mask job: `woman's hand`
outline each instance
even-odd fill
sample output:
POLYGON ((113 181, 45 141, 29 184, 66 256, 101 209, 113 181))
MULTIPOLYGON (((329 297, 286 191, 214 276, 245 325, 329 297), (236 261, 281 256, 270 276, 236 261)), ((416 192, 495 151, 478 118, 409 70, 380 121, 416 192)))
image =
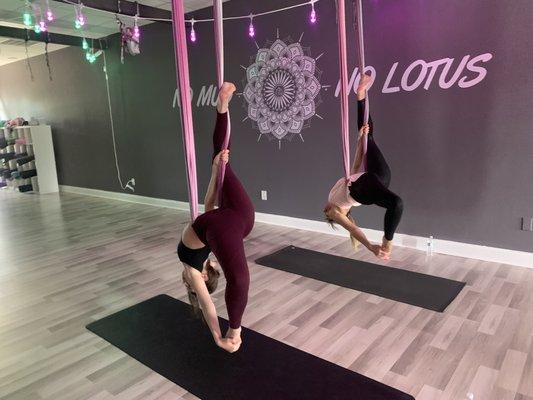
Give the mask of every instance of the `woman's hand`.
POLYGON ((217 346, 230 353, 233 353, 239 349, 240 345, 240 342, 238 345, 232 342, 230 339, 226 338, 217 338, 219 339, 215 339, 217 346))
POLYGON ((369 250, 377 257, 384 260, 389 260, 390 258, 390 254, 388 254, 382 249, 381 245, 375 244, 370 244, 368 247, 369 250))
POLYGON ((227 164, 229 161, 229 157, 230 151, 228 150, 223 150, 218 153, 216 157, 214 158, 212 168, 217 170, 222 161, 223 165, 227 164))
POLYGON ((369 124, 365 124, 367 125, 363 125, 359 131, 359 138, 363 137, 363 136, 368 134, 370 130, 369 124))

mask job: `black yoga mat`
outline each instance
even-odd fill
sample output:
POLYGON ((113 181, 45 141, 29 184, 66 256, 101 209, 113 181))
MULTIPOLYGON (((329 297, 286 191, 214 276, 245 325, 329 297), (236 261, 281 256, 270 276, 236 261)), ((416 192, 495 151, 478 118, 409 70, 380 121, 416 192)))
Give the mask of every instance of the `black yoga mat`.
MULTIPOLYGON (((243 328, 243 344, 238 352, 229 354, 215 345, 208 329, 204 323, 192 317, 189 305, 166 295, 160 295, 88 325, 87 328, 150 368, 203 400, 253 400, 317 399, 384 400, 415 400, 412 396, 339 366, 287 345, 251 330, 243 328)), ((227 326, 227 320, 219 319, 224 333, 227 326)))
POLYGON ((464 287, 466 283, 386 266, 379 265, 292 246, 288 246, 276 252, 258 259, 256 263, 340 286, 372 294, 382 297, 440 312, 444 311, 464 287))

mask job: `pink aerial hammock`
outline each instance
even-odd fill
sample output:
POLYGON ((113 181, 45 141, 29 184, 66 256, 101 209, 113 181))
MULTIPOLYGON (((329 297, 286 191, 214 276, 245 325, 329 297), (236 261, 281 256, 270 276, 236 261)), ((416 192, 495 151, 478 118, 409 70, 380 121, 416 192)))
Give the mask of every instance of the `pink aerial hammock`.
MULTIPOLYGON (((187 46, 183 0, 172 0, 172 17, 175 49, 176 79, 179 89, 182 132, 188 188, 191 219, 194 221, 198 215, 198 196, 196 162, 193 121, 192 114, 187 46)), ((217 68, 217 78, 219 89, 222 85, 224 77, 223 30, 222 0, 213 0, 215 37, 217 68)), ((221 189, 224 178, 225 166, 221 162, 218 178, 218 197, 220 202, 221 189)), ((229 113, 228 116, 228 126, 223 148, 227 149, 229 142, 230 132, 229 113)))
MULTIPOLYGON (((347 54, 346 26, 345 19, 346 17, 344 0, 337 0, 338 42, 340 74, 340 89, 341 111, 341 131, 343 158, 343 163, 346 180, 350 180, 352 175, 366 171, 367 137, 364 137, 362 159, 360 166, 355 170, 356 165, 350 166, 350 149, 349 126, 349 105, 348 98, 349 94, 348 81, 347 54)), ((356 16, 356 24, 358 48, 358 58, 359 62, 358 67, 359 73, 362 78, 365 69, 364 48, 363 23, 362 16, 362 0, 355 0, 354 4, 356 16)), ((369 110, 368 93, 365 97, 365 103, 364 124, 368 124, 369 110)))
MULTIPOLYGON (((223 25, 223 15, 222 0, 213 0, 214 35, 216 54, 217 79, 218 87, 220 89, 224 81, 224 48, 223 25)), ((220 164, 217 182, 218 200, 220 205, 222 193, 221 190, 225 174, 225 164, 221 163, 220 164)), ((222 146, 223 150, 227 150, 229 143, 231 131, 231 126, 229 110, 227 111, 227 127, 224 141, 222 146)))
POLYGON ((176 79, 179 88, 182 134, 188 186, 189 202, 191 218, 194 221, 198 215, 198 194, 194 134, 191 99, 187 47, 184 14, 183 0, 172 0, 172 16, 175 50, 176 74, 176 79))

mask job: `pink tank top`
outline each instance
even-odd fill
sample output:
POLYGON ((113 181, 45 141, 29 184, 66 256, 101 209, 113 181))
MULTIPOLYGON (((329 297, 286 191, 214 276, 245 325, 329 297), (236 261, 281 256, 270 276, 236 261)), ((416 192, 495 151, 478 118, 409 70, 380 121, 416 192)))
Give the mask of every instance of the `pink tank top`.
POLYGON ((343 176, 343 178, 339 179, 330 191, 328 198, 329 202, 341 208, 348 208, 360 206, 360 203, 356 202, 351 196, 349 192, 349 186, 359 178, 364 173, 358 173, 350 176, 350 180, 346 180, 343 176))

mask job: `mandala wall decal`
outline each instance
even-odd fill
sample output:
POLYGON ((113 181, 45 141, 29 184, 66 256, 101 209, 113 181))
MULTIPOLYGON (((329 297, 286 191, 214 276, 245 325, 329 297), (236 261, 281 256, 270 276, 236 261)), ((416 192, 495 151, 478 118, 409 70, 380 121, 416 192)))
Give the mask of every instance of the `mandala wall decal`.
POLYGON ((299 41, 295 43, 289 43, 290 39, 282 40, 278 38, 269 47, 259 48, 256 55, 251 64, 246 70, 246 85, 243 94, 247 104, 248 116, 260 133, 259 139, 263 135, 267 135, 271 139, 290 139, 297 134, 302 138, 301 133, 305 126, 307 121, 316 115, 315 111, 321 87, 319 79, 321 72, 316 66, 316 60, 306 54, 299 41))

